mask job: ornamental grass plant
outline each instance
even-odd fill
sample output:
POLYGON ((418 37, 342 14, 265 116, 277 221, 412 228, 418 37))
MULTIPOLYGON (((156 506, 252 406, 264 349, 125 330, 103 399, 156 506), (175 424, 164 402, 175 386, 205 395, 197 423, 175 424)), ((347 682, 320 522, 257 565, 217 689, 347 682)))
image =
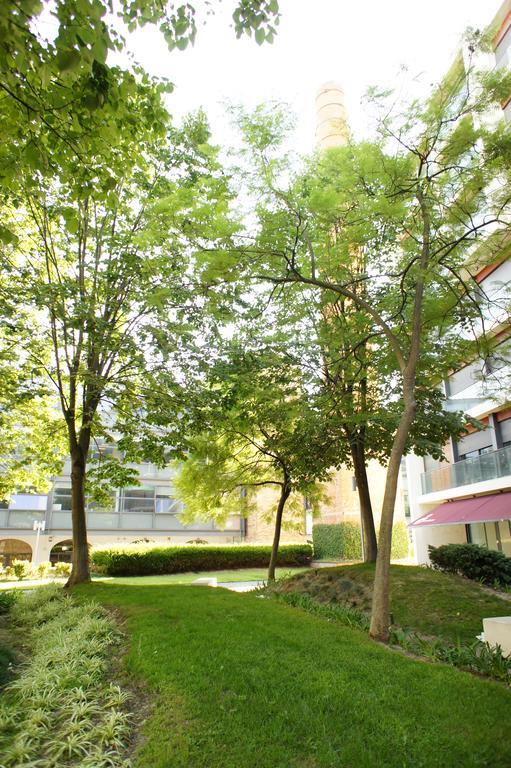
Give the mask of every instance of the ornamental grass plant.
POLYGON ((130 735, 130 715, 125 711, 127 694, 108 680, 109 661, 113 648, 119 644, 120 636, 104 609, 92 602, 78 604, 60 588, 52 585, 35 590, 16 601, 11 610, 12 623, 26 636, 28 651, 17 677, 7 688, 0 706, 0 753, 2 757, 2 768, 52 768, 78 765, 82 768, 127 768, 130 764, 124 754, 130 735))

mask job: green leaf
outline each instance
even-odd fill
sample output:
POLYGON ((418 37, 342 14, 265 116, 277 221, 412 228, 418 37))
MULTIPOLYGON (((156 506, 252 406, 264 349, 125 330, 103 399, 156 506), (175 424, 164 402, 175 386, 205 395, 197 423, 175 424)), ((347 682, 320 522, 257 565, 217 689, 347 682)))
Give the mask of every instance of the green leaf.
POLYGON ((260 45, 265 41, 265 37, 266 37, 264 29, 260 28, 257 28, 255 32, 255 39, 258 45, 260 45))
POLYGON ((81 62, 81 55, 76 49, 65 49, 58 52, 56 58, 57 66, 61 72, 67 72, 78 68, 81 62))

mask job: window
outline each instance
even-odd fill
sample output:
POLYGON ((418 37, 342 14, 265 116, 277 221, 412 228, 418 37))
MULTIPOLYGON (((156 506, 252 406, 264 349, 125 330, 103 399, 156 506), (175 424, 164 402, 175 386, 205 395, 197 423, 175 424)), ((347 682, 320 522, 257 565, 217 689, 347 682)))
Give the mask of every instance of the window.
POLYGON ((112 456, 114 455, 115 447, 114 445, 102 445, 100 446, 95 446, 91 451, 90 458, 94 460, 100 459, 101 457, 112 456))
POLYGON ((63 511, 71 511, 71 487, 55 487, 53 495, 53 507, 59 507, 63 511))
POLYGON ((156 514, 179 514, 182 510, 182 506, 180 501, 176 499, 171 498, 167 496, 162 496, 158 495, 160 496, 156 496, 155 503, 155 508, 156 514))
POLYGON ((459 456, 459 460, 471 459, 486 454, 493 452, 493 446, 488 446, 473 450, 459 456))
POLYGON ((139 487, 135 488, 129 488, 123 489, 120 504, 120 511, 132 513, 153 513, 155 504, 155 489, 147 487, 139 487))

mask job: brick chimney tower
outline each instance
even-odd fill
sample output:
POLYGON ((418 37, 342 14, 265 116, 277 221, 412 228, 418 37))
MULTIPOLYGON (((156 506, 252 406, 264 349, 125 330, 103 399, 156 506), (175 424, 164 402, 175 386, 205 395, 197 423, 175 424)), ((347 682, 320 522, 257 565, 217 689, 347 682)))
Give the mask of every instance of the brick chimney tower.
POLYGON ((327 82, 320 87, 316 99, 316 147, 321 150, 341 146, 347 143, 349 132, 346 108, 344 102, 344 92, 336 82, 327 82))

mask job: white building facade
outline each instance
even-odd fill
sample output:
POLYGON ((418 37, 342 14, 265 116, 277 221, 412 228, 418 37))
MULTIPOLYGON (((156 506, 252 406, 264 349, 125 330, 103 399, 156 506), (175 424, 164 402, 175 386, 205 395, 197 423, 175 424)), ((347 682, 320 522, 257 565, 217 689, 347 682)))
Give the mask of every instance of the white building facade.
MULTIPOLYGON (((241 541, 245 535, 246 521, 238 516, 230 517, 222 529, 212 521, 198 521, 194 524, 185 525, 181 520, 182 505, 174 496, 172 481, 174 470, 170 467, 161 469, 150 463, 133 465, 137 469, 139 486, 113 491, 110 505, 101 508, 93 504, 87 505, 87 538, 91 546, 105 544, 111 545, 147 541, 162 544, 182 544, 198 540, 210 543, 233 543, 241 541)), ((72 552, 71 495, 70 461, 64 465, 61 475, 55 478, 49 494, 13 494, 8 504, 0 505, 0 563, 7 566, 15 559, 29 559, 36 563, 43 561, 70 561, 72 552)))
MULTIPOLYGON (((457 442, 451 441, 444 449, 446 461, 439 462, 429 457, 423 458, 411 455, 406 458, 406 467, 411 523, 417 561, 423 564, 429 562, 428 547, 444 544, 472 542, 511 555, 511 388, 511 330, 509 326, 509 306, 511 298, 511 240, 503 237, 501 258, 475 275, 488 307, 484 327, 489 328, 493 343, 491 356, 485 360, 473 360, 450 375, 444 383, 447 409, 462 411, 482 422, 484 429, 470 431, 457 442)), ((511 67, 511 0, 505 0, 492 25, 494 32, 493 42, 497 67, 511 67)), ((502 105, 506 119, 511 120, 511 98, 502 105)))

